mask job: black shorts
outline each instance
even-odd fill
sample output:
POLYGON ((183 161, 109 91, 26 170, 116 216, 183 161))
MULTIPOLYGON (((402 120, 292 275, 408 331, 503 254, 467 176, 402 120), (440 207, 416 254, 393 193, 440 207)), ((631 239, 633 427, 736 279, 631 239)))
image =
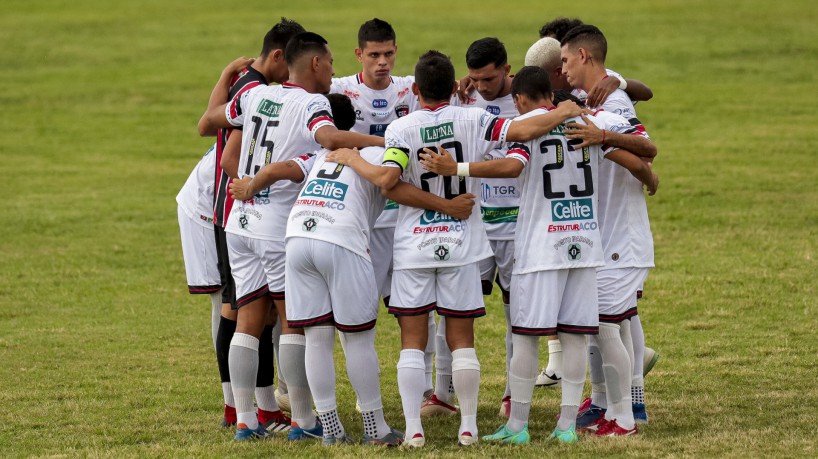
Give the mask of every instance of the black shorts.
POLYGON ((229 303, 233 309, 236 309, 236 289, 230 266, 225 230, 219 225, 214 225, 215 239, 217 251, 218 268, 220 276, 220 282, 223 287, 222 292, 222 303, 226 304, 229 303))

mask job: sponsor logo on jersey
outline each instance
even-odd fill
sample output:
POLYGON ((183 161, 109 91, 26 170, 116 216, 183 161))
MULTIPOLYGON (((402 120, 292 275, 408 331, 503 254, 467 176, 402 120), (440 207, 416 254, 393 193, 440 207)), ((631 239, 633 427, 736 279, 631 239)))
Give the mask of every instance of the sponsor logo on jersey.
POLYGON ((519 212, 519 208, 515 207, 501 208, 485 207, 481 207, 482 218, 484 223, 492 224, 516 222, 519 212))
POLYGON ((491 105, 485 107, 485 110, 492 114, 492 115, 499 116, 501 112, 501 110, 499 106, 491 105))
POLYGON ((399 207, 398 203, 390 199, 387 199, 384 209, 385 210, 397 210, 399 207))
POLYGON ((389 116, 392 113, 389 111, 383 111, 379 112, 370 112, 371 117, 376 118, 381 118, 389 116))
POLYGON ((318 179, 314 179, 307 184, 301 194, 301 196, 311 196, 343 201, 347 192, 348 186, 345 184, 328 180, 318 179))
POLYGON ((420 225, 429 225, 459 221, 449 215, 434 211, 430 210, 425 210, 420 219, 420 225))
POLYGON ((572 199, 568 200, 561 200, 551 201, 551 209, 552 221, 557 222, 577 220, 589 220, 594 218, 593 207, 593 203, 592 199, 572 199))
POLYGON ((397 98, 400 98, 410 93, 411 89, 410 87, 407 87, 397 93, 397 98))
POLYGON ((586 222, 578 223, 553 225, 553 224, 548 225, 548 233, 558 232, 579 231, 592 231, 598 229, 598 223, 595 221, 586 222))
POLYGON ((374 124, 370 125, 370 130, 369 134, 371 135, 375 135, 380 137, 384 137, 385 135, 385 131, 388 126, 388 124, 374 124))
POLYGON ((360 96, 361 95, 357 92, 349 90, 346 90, 342 93, 351 99, 353 100, 357 100, 360 96))
POLYGON ((577 261, 581 259, 581 254, 582 256, 580 245, 578 244, 572 244, 568 246, 567 252, 569 259, 573 261, 577 261))
POLYGON ((421 129, 421 137, 424 143, 431 143, 450 138, 454 138, 453 123, 449 122, 440 125, 429 127, 425 127, 421 129))
POLYGON ((373 108, 384 108, 388 106, 388 101, 384 99, 373 99, 372 104, 373 108))
POLYGON ((481 182, 482 200, 485 202, 489 201, 493 198, 508 198, 519 196, 517 187, 513 185, 491 185, 485 182, 481 182))
POLYGON ((283 104, 274 102, 267 99, 263 99, 260 103, 257 111, 262 114, 268 116, 272 118, 278 117, 283 106, 283 104))
POLYGON ((308 218, 303 221, 302 225, 302 229, 305 231, 310 232, 314 232, 317 226, 317 221, 313 218, 308 218))
POLYGON ((395 107, 395 112, 396 114, 399 118, 405 116, 409 114, 409 106, 405 104, 400 104, 395 107))
POLYGON ((435 247, 433 251, 435 261, 444 261, 449 260, 450 256, 450 251, 448 245, 443 244, 435 247))
POLYGON ((356 121, 363 121, 364 119, 362 115, 362 111, 360 110, 355 110, 356 116, 356 121))
POLYGON ((467 227, 467 223, 454 218, 449 215, 429 210, 426 210, 421 216, 419 226, 413 228, 413 234, 434 233, 443 233, 453 231, 465 231, 467 227))

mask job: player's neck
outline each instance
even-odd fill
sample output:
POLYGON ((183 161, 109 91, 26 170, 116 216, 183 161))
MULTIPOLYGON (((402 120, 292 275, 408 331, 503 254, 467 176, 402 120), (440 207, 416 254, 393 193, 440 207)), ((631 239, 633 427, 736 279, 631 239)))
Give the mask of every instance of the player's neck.
POLYGON ((449 99, 443 100, 425 100, 422 96, 418 95, 418 101, 421 107, 425 109, 426 108, 433 110, 437 108, 442 105, 446 105, 449 104, 449 99))
POLYGON ((600 67, 592 64, 592 65, 589 69, 588 67, 581 89, 587 93, 589 93, 592 88, 607 76, 607 74, 604 67, 600 67))
POLYGON ((366 86, 370 89, 379 91, 382 90, 387 89, 392 82, 390 74, 382 78, 376 78, 376 77, 367 75, 365 72, 361 72, 361 79, 365 86, 366 86))
POLYGON ((257 58, 249 67, 253 69, 262 75, 263 75, 267 82, 273 82, 273 75, 269 72, 265 72, 265 63, 261 58, 257 58))
POLYGON ((496 98, 500 98, 508 96, 511 92, 512 80, 513 82, 512 77, 507 75, 504 80, 503 86, 501 90, 496 97, 496 98))
POLYGON ((302 88, 306 91, 310 93, 319 93, 318 85, 316 81, 310 78, 306 78, 299 74, 291 71, 287 83, 293 85, 298 86, 302 88))

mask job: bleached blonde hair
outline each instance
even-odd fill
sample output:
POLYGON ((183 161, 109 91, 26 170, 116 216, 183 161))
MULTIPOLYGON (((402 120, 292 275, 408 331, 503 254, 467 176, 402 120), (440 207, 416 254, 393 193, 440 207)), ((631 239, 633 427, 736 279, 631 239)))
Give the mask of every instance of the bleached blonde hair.
POLYGON ((549 72, 560 66, 561 62, 560 57, 561 47, 560 42, 553 38, 549 37, 545 37, 534 43, 528 50, 525 56, 525 66, 535 66, 540 67, 549 72))

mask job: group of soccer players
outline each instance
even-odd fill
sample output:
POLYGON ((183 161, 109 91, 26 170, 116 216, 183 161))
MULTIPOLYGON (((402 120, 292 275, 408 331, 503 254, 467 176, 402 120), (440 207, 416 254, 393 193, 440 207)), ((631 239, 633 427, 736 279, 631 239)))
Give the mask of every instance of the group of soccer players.
POLYGON ((236 425, 235 440, 262 438, 286 431, 289 440, 321 439, 325 446, 351 442, 337 414, 333 353, 337 329, 364 426, 364 444, 418 448, 425 444, 422 416, 461 414, 456 440, 462 447, 478 444, 477 413, 481 366, 474 348, 474 319, 485 315, 484 299, 496 281, 501 290, 506 320, 506 387, 499 413, 508 422, 482 440, 522 445, 529 442, 528 420, 534 386, 562 385, 561 411, 551 438, 568 444, 578 441, 578 430, 605 437, 637 434, 636 422, 646 422, 643 382, 644 337, 635 304, 654 259, 643 186, 653 195, 659 182, 651 167, 656 150, 635 114, 632 100, 648 100, 650 89, 604 68, 608 42, 598 28, 563 18, 547 23, 526 55, 526 66, 511 76, 505 46, 496 38, 477 39, 465 53, 469 74, 458 82, 450 58, 434 50, 419 57, 413 76, 391 76, 397 52, 396 33, 387 22, 375 18, 360 26, 355 54, 363 69, 357 75, 334 79, 332 51, 324 38, 283 17, 266 35, 258 59, 237 58, 223 70, 198 126, 200 135, 217 138, 191 174, 177 198, 189 292, 210 294, 213 307, 212 333, 224 394, 224 426, 236 425), (381 297, 401 328, 401 351, 396 372, 406 426, 401 433, 384 420, 374 329, 381 297), (549 365, 539 372, 539 336, 549 337, 549 365), (589 403, 581 400, 589 357, 592 392, 589 403), (473 208, 479 193, 480 212, 473 208))

